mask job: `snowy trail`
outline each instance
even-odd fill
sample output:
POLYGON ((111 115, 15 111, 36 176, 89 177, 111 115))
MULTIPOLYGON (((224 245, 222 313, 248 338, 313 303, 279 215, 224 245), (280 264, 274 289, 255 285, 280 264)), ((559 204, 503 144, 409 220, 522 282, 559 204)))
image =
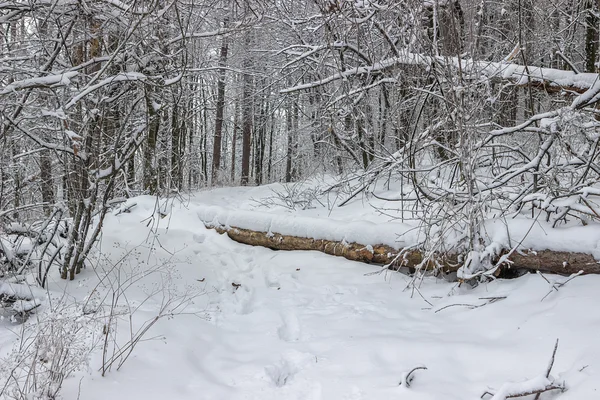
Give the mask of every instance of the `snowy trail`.
MULTIPOLYGON (((532 275, 511 281, 497 281, 471 290, 438 280, 426 279, 419 290, 427 302, 416 292, 404 291, 408 278, 398 274, 364 276, 379 268, 311 252, 279 252, 237 244, 194 221, 194 209, 173 210, 168 230, 159 228, 159 240, 165 249, 179 249, 178 258, 186 261, 177 264, 181 282, 203 280, 208 293, 197 306, 206 311, 210 319, 182 316, 160 322, 151 332, 167 339, 143 342, 120 372, 110 372, 104 379, 94 370, 68 380, 65 395, 68 399, 78 391, 80 378, 82 398, 91 400, 109 398, 180 399, 299 399, 307 400, 330 399, 476 399, 490 386, 498 389, 505 382, 526 380, 544 372, 556 337, 561 341, 554 370, 555 376, 562 371, 571 388, 559 397, 564 400, 587 398, 598 389, 598 364, 600 349, 597 340, 600 316, 583 307, 600 299, 597 289, 600 277, 591 276, 576 279, 541 302, 549 287, 540 277, 532 275), (434 312, 450 304, 481 304, 479 297, 508 296, 504 300, 475 309, 458 306, 434 312), (402 374, 419 365, 427 365, 428 371, 418 371, 411 388, 398 387, 402 374)), ((108 224, 118 240, 142 235, 146 228, 139 222, 143 213, 113 218, 108 224)))
MULTIPOLYGON (((499 280, 470 289, 432 278, 425 279, 416 291, 405 290, 409 277, 394 273, 366 275, 381 268, 313 252, 300 251, 288 252, 241 245, 205 227, 198 218, 196 201, 169 204, 166 218, 147 219, 156 213, 154 198, 137 198, 138 205, 130 213, 108 216, 101 246, 113 263, 125 252, 137 249, 131 264, 124 263, 120 268, 160 265, 172 265, 178 287, 197 286, 206 291, 189 310, 199 313, 162 319, 148 332, 148 340, 141 342, 121 369, 100 376, 101 352, 93 354, 88 369, 66 379, 62 393, 65 399, 79 398, 87 400, 113 399, 302 400, 479 399, 484 390, 497 389, 507 382, 521 382, 544 374, 556 338, 561 339, 552 376, 566 380, 567 392, 544 394, 541 399, 575 400, 600 398, 600 315, 595 306, 600 300, 600 276, 578 277, 547 297, 549 285, 535 273, 515 280, 499 280), (418 370, 410 388, 398 385, 404 375, 416 366, 427 366, 427 370, 418 370), (475 309, 467 308, 488 302, 483 297, 505 297, 501 300, 475 309)), ((147 300, 144 293, 163 278, 161 274, 150 274, 129 288, 127 302, 140 308, 132 317, 136 327, 153 318, 160 304, 160 298, 147 300)), ((89 268, 69 284, 53 276, 52 291, 83 300, 99 280, 89 268)), ((250 209, 242 191, 227 196, 222 192, 209 194, 206 203, 233 205, 240 195, 240 208, 250 209)), ((3 355, 15 336, 7 329, 0 330, 0 345, 3 355)), ((119 334, 127 336, 128 325, 125 318, 119 326, 119 334)))

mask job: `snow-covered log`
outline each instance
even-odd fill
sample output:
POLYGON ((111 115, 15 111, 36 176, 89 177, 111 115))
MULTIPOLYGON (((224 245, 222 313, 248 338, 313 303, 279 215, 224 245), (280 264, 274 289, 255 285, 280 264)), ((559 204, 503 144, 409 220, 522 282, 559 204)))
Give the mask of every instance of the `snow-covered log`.
MULTIPOLYGON (((329 255, 340 256, 353 261, 389 265, 393 269, 400 267, 416 268, 423 263, 423 254, 417 250, 408 250, 400 255, 400 251, 383 244, 367 244, 300 237, 270 232, 263 232, 240 228, 233 226, 217 226, 206 224, 207 228, 212 228, 221 233, 225 233, 234 241, 245 244, 264 247, 276 250, 310 250, 319 251, 329 255)), ((585 274, 600 274, 600 265, 591 254, 576 252, 566 252, 550 250, 529 250, 511 254, 508 259, 511 263, 509 268, 520 268, 567 275, 581 271, 585 274)), ((456 272, 461 265, 456 254, 439 254, 421 266, 428 270, 439 268, 444 272, 456 272)))
MULTIPOLYGON (((364 221, 348 222, 256 212, 228 210, 220 207, 207 207, 199 209, 197 214, 201 222, 208 228, 214 229, 239 243, 279 250, 313 250, 355 261, 387 265, 393 269, 401 267, 431 269, 437 268, 444 272, 457 271, 462 265, 459 254, 445 254, 425 255, 418 249, 416 233, 406 225, 398 223, 386 223, 376 224, 364 221), (399 236, 403 227, 405 234, 399 236)), ((600 274, 600 265, 593 254, 584 252, 577 248, 572 251, 542 248, 534 249, 523 247, 509 253, 509 247, 505 246, 497 250, 493 262, 503 261, 504 268, 519 268, 568 275, 581 271, 585 274, 600 274)), ((545 243, 553 244, 551 236, 545 243)))
POLYGON ((45 293, 38 288, 26 284, 20 283, 12 283, 4 281, 0 281, 0 302, 9 302, 11 303, 19 300, 32 301, 39 297, 43 297, 45 293))
MULTIPOLYGON (((250 230, 237 227, 213 226, 207 223, 207 227, 212 227, 220 233, 225 233, 234 241, 245 244, 270 248, 276 250, 310 250, 319 251, 329 255, 340 256, 350 260, 369 263, 386 264, 391 263, 398 253, 398 251, 384 244, 366 245, 354 242, 350 243, 323 239, 319 239, 263 232, 250 230)), ((406 264, 415 265, 420 262, 420 254, 417 252, 406 252, 406 264)))

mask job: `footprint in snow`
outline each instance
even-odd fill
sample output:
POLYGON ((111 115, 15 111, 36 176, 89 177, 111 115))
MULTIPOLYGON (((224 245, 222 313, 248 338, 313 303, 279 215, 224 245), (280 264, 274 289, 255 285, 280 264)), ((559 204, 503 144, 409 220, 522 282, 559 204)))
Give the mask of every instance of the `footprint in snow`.
MULTIPOLYGON (((201 234, 193 234, 192 238, 195 243, 197 244, 201 244, 205 241, 206 237, 205 235, 201 234)), ((192 251, 193 251, 195 255, 199 255, 202 251, 200 246, 196 247, 192 247, 192 251)))
POLYGON ((278 329, 278 335, 280 339, 287 342, 291 342, 300 340, 301 332, 301 328, 299 320, 297 316, 294 312, 290 310, 281 314, 281 316, 283 323, 278 329))
POLYGON ((192 239, 193 237, 194 242, 200 244, 204 242, 206 238, 206 235, 202 234, 193 234, 192 239))
POLYGON ((316 362, 315 356, 309 353, 303 353, 295 350, 291 350, 281 356, 280 360, 276 363, 265 367, 265 371, 267 375, 276 387, 282 387, 290 383, 297 374, 311 364, 316 362))
POLYGON ((238 267, 239 271, 246 273, 250 273, 255 267, 256 265, 255 266, 254 262, 247 262, 249 263, 244 263, 238 264, 238 267))
POLYGON ((264 276, 266 286, 269 287, 273 288, 273 287, 277 288, 281 287, 281 285, 279 281, 279 275, 272 271, 268 271, 264 276))
POLYGON ((250 314, 254 311, 255 300, 255 296, 254 291, 247 286, 240 285, 242 286, 232 289, 236 292, 234 293, 236 304, 237 302, 236 312, 243 315, 250 314))

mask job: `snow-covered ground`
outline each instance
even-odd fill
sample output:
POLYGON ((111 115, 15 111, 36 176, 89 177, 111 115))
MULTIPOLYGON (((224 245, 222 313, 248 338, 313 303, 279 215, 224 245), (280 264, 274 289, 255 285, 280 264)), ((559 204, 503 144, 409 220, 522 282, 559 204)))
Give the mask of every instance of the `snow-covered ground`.
MULTIPOLYGON (((342 208, 338 206, 348 195, 339 195, 340 191, 319 192, 315 187, 327 187, 327 177, 322 181, 311 181, 286 185, 278 184, 246 188, 221 188, 202 192, 191 198, 189 203, 196 206, 200 220, 211 225, 227 225, 264 232, 276 232, 281 234, 369 245, 384 244, 397 249, 418 245, 439 228, 439 224, 434 224, 430 232, 425 232, 419 214, 410 210, 414 207, 409 204, 384 200, 398 198, 400 191, 399 182, 379 181, 375 187, 378 197, 359 195, 342 208)), ((589 220, 584 227, 578 219, 553 227, 553 221, 546 221, 546 213, 539 210, 534 211, 535 217, 528 211, 501 216, 493 212, 488 213, 481 227, 481 239, 485 241, 485 249, 480 249, 480 257, 497 257, 502 249, 549 250, 590 254, 600 261, 600 224, 589 220)), ((465 240, 466 231, 453 228, 443 232, 448 248, 460 247, 460 242, 465 240)))
MULTIPOLYGON (((198 209, 207 205, 345 220, 368 219, 377 223, 390 220, 359 199, 347 208, 330 211, 323 207, 293 212, 283 205, 268 204, 272 189, 277 187, 217 189, 196 194, 187 200, 158 201, 146 196, 129 201, 138 203, 129 213, 108 216, 101 245, 108 258, 99 262, 95 273, 88 267, 71 283, 54 276, 50 289, 51 298, 70 299, 105 315, 112 291, 107 278, 129 286, 116 309, 124 312, 116 329, 119 344, 127 341, 130 323, 136 328, 153 319, 167 299, 180 299, 186 294, 203 293, 182 311, 156 321, 119 370, 115 366, 101 377, 102 349, 94 350, 87 367, 66 379, 61 394, 66 399, 213 399, 217 400, 415 399, 478 399, 486 390, 500 389, 504 383, 524 381, 544 375, 556 340, 560 341, 551 375, 568 390, 543 393, 541 399, 600 399, 600 314, 595 307, 600 301, 600 276, 580 276, 554 291, 542 277, 532 274, 513 280, 498 280, 472 288, 430 278, 407 290, 411 278, 395 273, 370 274, 381 268, 313 252, 285 252, 241 245, 205 227, 198 217, 198 209), (416 371, 410 388, 399 384, 407 372, 420 365, 428 369, 416 371)), ((21 328, 5 319, 0 327, 0 352, 7 357, 21 328)), ((97 327, 90 323, 90 340, 101 344, 103 321, 97 327)), ((546 275, 546 279, 564 281, 563 277, 546 275)), ((35 317, 24 325, 33 330, 35 317)))

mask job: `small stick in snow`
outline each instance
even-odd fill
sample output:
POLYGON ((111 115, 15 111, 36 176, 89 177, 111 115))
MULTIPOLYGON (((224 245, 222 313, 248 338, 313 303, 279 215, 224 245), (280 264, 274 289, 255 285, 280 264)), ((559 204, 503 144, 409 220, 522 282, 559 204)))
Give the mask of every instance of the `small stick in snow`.
POLYGON ((581 270, 578 272, 569 276, 569 278, 562 282, 559 282, 555 280, 550 281, 538 270, 535 272, 540 276, 549 284, 551 288, 549 291, 541 300, 542 301, 547 297, 554 291, 558 291, 558 289, 565 285, 572 280, 578 276, 582 275, 583 271, 581 270))
POLYGON ((133 203, 126 206, 120 208, 115 214, 115 216, 124 213, 130 213, 133 208, 137 206, 137 203, 133 203))
POLYGON ((413 283, 412 287, 413 291, 413 294, 411 294, 411 299, 415 291, 416 291, 424 301, 432 307, 433 307, 433 304, 426 299, 422 294, 418 288, 413 283))
POLYGON ((447 305, 435 311, 434 313, 437 313, 445 309, 457 306, 466 307, 468 307, 472 309, 475 308, 480 307, 477 305, 468 304, 464 303, 459 303, 461 304, 453 304, 447 305))
POLYGON ((535 394, 536 396, 534 400, 539 400, 541 393, 552 390, 557 390, 565 391, 565 383, 557 383, 552 379, 550 379, 550 374, 555 360, 555 356, 557 351, 559 340, 557 339, 553 350, 552 355, 544 376, 539 376, 524 382, 514 383, 506 383, 495 393, 486 390, 481 396, 482 399, 487 395, 493 396, 491 400, 504 400, 510 398, 522 397, 535 394))
POLYGON ((427 370, 427 367, 423 366, 419 366, 415 367, 407 373, 403 373, 399 386, 404 386, 408 388, 410 387, 411 383, 414 378, 413 373, 418 370, 427 370))
POLYGON ((479 300, 488 300, 490 304, 495 302, 499 300, 502 300, 507 298, 507 296, 492 296, 488 297, 480 297, 479 300))
POLYGON ((467 308, 473 309, 485 306, 486 305, 494 303, 500 300, 506 299, 508 297, 504 296, 498 296, 494 297, 482 297, 478 299, 481 300, 485 300, 486 302, 476 305, 463 303, 455 304, 451 304, 443 307, 435 311, 434 313, 437 313, 445 309, 456 306, 469 307, 467 308))
MULTIPOLYGON (((549 378, 555 359, 555 357, 557 350, 559 342, 559 340, 557 337, 555 344, 550 361, 549 362, 546 372, 546 378, 549 378)), ((534 399, 535 400, 539 400, 541 393, 538 393, 534 399)))

